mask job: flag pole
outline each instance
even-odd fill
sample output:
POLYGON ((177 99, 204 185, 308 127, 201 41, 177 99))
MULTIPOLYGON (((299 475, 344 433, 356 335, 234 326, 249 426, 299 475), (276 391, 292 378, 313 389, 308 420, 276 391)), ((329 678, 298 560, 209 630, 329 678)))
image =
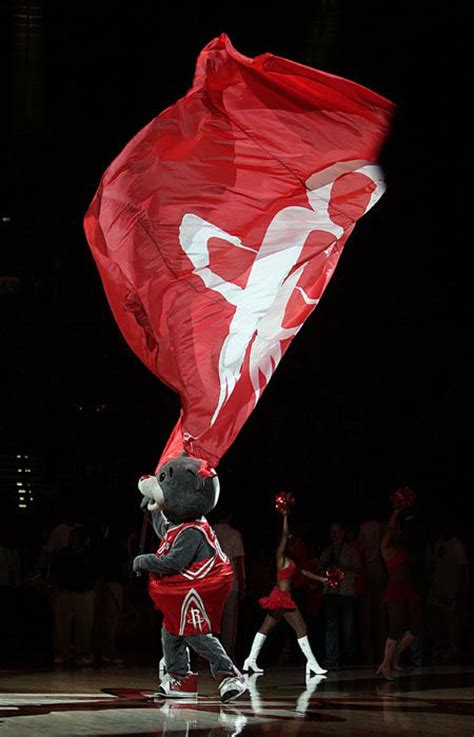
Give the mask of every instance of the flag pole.
MULTIPOLYGON (((148 508, 145 508, 142 525, 139 546, 138 554, 143 555, 145 551, 146 538, 149 519, 150 512, 149 512, 148 508)), ((136 571, 136 576, 139 577, 142 575, 143 571, 136 571)))

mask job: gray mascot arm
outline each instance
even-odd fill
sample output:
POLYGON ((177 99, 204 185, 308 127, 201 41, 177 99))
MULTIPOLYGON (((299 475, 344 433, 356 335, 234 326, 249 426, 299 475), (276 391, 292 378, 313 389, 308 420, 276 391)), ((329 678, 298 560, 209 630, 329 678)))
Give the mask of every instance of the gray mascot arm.
POLYGON ((133 571, 146 571, 159 574, 168 575, 173 575, 187 568, 195 559, 199 559, 201 550, 205 544, 204 537, 200 531, 192 528, 183 531, 177 538, 171 550, 167 555, 159 556, 152 554, 139 555, 134 559, 133 566, 133 571))
POLYGON ((161 540, 164 536, 166 532, 166 524, 164 516, 161 511, 151 511, 151 520, 153 528, 158 538, 161 540))

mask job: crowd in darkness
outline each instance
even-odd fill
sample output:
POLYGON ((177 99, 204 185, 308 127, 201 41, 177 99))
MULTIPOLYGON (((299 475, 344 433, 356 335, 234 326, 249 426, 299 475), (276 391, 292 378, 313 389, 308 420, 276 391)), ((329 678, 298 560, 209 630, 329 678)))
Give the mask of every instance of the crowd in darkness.
MULTIPOLYGON (((290 512, 291 554, 299 571, 303 570, 324 576, 329 566, 338 566, 346 575, 338 588, 297 573, 293 581, 292 595, 307 625, 309 637, 318 659, 328 668, 365 665, 377 668, 383 661, 389 639, 405 637, 406 646, 396 663, 396 669, 431 664, 461 664, 472 656, 468 553, 453 514, 426 525, 421 519, 416 504, 396 514, 375 513, 355 522, 335 518, 328 524, 322 545, 311 532, 300 531, 290 512), (389 543, 408 567, 410 581, 418 601, 416 622, 410 614, 400 620, 394 636, 391 603, 405 584, 401 579, 393 582, 393 569, 385 553, 389 543)), ((130 571, 133 558, 138 552, 138 536, 127 521, 111 513, 101 520, 77 516, 74 507, 64 508, 60 517, 44 529, 41 544, 34 550, 19 549, 13 530, 3 525, 0 540, 0 604, 4 620, 1 648, 3 664, 41 664, 59 668, 127 665, 144 656, 149 663, 151 647, 159 657, 160 615, 154 611, 146 593, 146 577, 138 578, 130 571)), ((252 544, 252 529, 235 529, 231 509, 210 515, 223 545, 232 559, 236 580, 224 613, 223 639, 231 655, 241 664, 263 613, 257 601, 274 584, 274 542, 258 548, 252 544)), ((262 654, 262 665, 295 664, 302 660, 289 627, 281 625, 281 636, 262 654)), ((156 542, 150 526, 146 550, 153 550, 156 542)))

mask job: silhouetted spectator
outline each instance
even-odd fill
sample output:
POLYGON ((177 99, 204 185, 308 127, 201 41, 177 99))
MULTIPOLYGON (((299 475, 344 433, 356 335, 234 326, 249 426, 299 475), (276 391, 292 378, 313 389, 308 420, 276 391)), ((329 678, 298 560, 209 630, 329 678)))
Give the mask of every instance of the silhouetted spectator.
POLYGON ((344 572, 345 576, 339 587, 335 591, 326 583, 323 590, 323 601, 326 629, 325 635, 326 657, 326 667, 333 667, 339 665, 343 661, 347 663, 354 663, 356 655, 355 607, 355 581, 360 572, 361 566, 359 554, 345 542, 345 528, 341 522, 335 521, 330 525, 330 532, 331 544, 323 550, 320 559, 320 571, 324 573, 329 567, 338 567, 344 572))
POLYGON ((21 583, 21 567, 19 554, 14 541, 15 536, 13 531, 5 527, 0 531, 0 608, 2 623, 0 641, 0 652, 2 658, 14 655, 19 634, 17 620, 18 590, 21 583))
POLYGON ((434 546, 433 552, 431 585, 429 590, 427 615, 433 644, 433 656, 435 660, 448 661, 456 658, 460 655, 461 637, 461 625, 466 608, 469 579, 469 570, 465 547, 455 533, 455 522, 448 518, 444 523, 442 531, 434 546))
POLYGON ((387 581, 386 569, 380 552, 381 532, 381 523, 373 519, 369 519, 361 524, 359 532, 359 542, 363 557, 364 576, 366 585, 366 594, 360 598, 361 632, 360 648, 363 661, 371 664, 378 662, 382 658, 386 636, 385 613, 383 599, 387 581))
POLYGON ((105 665, 123 665, 123 659, 117 651, 117 640, 122 618, 124 585, 130 576, 131 558, 129 547, 128 532, 124 524, 112 520, 103 525, 99 534, 97 557, 97 566, 98 578, 96 588, 95 610, 94 617, 94 637, 97 659, 105 665))
POLYGON ((73 654, 75 664, 87 666, 93 663, 91 640, 93 622, 96 578, 96 564, 91 551, 89 534, 85 528, 77 526, 70 531, 68 545, 55 553, 51 563, 51 571, 54 583, 53 610, 54 621, 53 632, 54 661, 56 665, 64 665, 73 654))
POLYGON ((216 521, 214 528, 220 545, 231 561, 234 572, 233 586, 225 602, 221 624, 221 638, 225 649, 233 660, 235 657, 235 646, 237 634, 239 600, 244 599, 246 582, 245 577, 245 552, 241 533, 231 525, 232 515, 230 511, 223 508, 218 508, 216 521))
POLYGON ((367 595, 367 586, 365 562, 365 556, 364 551, 358 537, 359 531, 359 526, 355 523, 347 523, 346 528, 345 541, 352 549, 356 551, 359 557, 361 567, 358 575, 354 578, 355 600, 356 639, 357 645, 357 654, 360 659, 361 649, 361 641, 363 634, 365 606, 367 595))
POLYGON ((50 578, 50 565, 56 553, 62 549, 68 547, 69 537, 71 530, 80 524, 75 506, 69 497, 63 497, 59 503, 59 510, 57 514, 57 521, 48 533, 44 544, 42 547, 37 567, 47 584, 50 578))

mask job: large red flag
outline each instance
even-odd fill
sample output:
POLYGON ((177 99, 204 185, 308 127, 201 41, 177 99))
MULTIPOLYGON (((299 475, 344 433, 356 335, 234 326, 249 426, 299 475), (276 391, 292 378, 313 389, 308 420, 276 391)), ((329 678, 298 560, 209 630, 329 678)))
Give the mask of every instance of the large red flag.
POLYGON ((343 247, 356 222, 379 198, 384 188, 381 172, 376 164, 394 107, 388 100, 353 82, 268 54, 252 59, 238 54, 225 34, 209 43, 199 55, 193 86, 187 95, 155 118, 129 142, 105 173, 85 219, 85 231, 112 309, 128 344, 152 371, 179 394, 183 408, 162 459, 183 449, 215 466, 229 447, 258 400, 288 346, 318 302, 334 270, 343 247))

